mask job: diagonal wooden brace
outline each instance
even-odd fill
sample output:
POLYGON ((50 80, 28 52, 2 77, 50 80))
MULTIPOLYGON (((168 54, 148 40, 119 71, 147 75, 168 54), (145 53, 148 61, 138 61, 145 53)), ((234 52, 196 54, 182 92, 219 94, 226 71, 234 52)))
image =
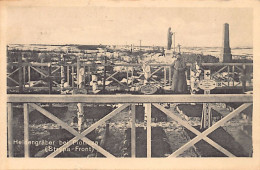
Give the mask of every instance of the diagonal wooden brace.
POLYGON ((203 139, 205 140, 207 137, 207 135, 211 133, 218 128, 231 119, 242 111, 247 108, 251 105, 253 105, 250 103, 245 103, 232 112, 230 113, 226 116, 217 122, 209 128, 203 132, 198 135, 187 143, 170 155, 169 157, 176 157, 182 153, 190 147, 198 142, 203 139))
MULTIPOLYGON (((177 116, 175 115, 170 111, 161 106, 162 105, 156 104, 152 104, 156 107, 162 111, 167 115, 173 119, 186 128, 192 132, 197 135, 199 135, 202 133, 200 132, 189 124, 188 122, 183 120, 177 116)), ((217 149, 226 155, 230 157, 235 157, 234 155, 218 144, 209 138, 207 137, 205 137, 204 140, 217 149)))
POLYGON ((85 136, 97 127, 124 109, 130 105, 128 104, 126 104, 118 108, 107 115, 91 126, 87 129, 81 133, 79 133, 67 124, 56 117, 49 112, 39 106, 35 104, 31 103, 32 104, 28 104, 33 107, 44 115, 63 127, 65 129, 74 135, 75 137, 65 144, 49 155, 48 157, 54 157, 60 153, 63 150, 67 148, 73 144, 74 143, 81 139, 82 140, 89 145, 105 156, 108 157, 114 157, 114 156, 92 141, 86 137, 85 136))
POLYGON ((68 147, 72 145, 74 143, 81 139, 82 140, 87 144, 89 145, 105 156, 108 157, 115 157, 101 147, 96 144, 92 141, 86 137, 85 138, 86 133, 85 135, 77 132, 77 131, 64 122, 59 119, 55 116, 53 115, 49 112, 37 105, 32 103, 28 104, 40 112, 44 115, 52 120, 61 126, 69 132, 75 136, 74 138, 64 145, 66 145, 66 147, 63 146, 59 148, 48 156, 46 157, 54 157, 60 153, 61 151, 62 153, 62 148, 67 148, 68 147))

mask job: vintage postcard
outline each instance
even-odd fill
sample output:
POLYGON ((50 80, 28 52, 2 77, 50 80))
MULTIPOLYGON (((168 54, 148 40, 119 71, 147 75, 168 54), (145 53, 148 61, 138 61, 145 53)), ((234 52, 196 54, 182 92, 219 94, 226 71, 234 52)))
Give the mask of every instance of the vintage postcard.
POLYGON ((1 1, 0 6, 0 29, 2 82, 1 119, 1 168, 6 169, 181 169, 258 169, 260 165, 258 98, 259 90, 258 70, 259 54, 259 1, 242 2, 228 1, 99 1, 1 1))

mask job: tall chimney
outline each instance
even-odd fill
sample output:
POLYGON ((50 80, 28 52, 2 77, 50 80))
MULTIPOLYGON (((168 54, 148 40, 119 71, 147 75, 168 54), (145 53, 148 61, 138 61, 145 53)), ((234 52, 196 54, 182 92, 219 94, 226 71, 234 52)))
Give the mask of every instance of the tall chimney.
POLYGON ((227 23, 225 23, 224 26, 223 44, 222 54, 221 59, 220 57, 221 62, 226 63, 232 62, 232 58, 230 46, 229 41, 229 24, 227 23))

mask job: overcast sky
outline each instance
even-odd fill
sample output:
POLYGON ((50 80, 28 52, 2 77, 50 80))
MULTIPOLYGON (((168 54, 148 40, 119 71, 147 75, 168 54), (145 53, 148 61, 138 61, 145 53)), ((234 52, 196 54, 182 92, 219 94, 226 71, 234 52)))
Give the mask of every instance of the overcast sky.
POLYGON ((7 11, 7 44, 13 44, 17 43, 28 44, 34 43, 41 44, 131 44, 139 45, 139 40, 142 40, 142 45, 161 45, 166 46, 167 42, 167 33, 168 27, 172 27, 172 31, 176 32, 176 44, 179 43, 183 46, 222 46, 223 24, 227 22, 230 26, 230 43, 231 47, 244 46, 252 46, 253 32, 253 11, 249 8, 143 8, 87 7, 9 7, 7 11))

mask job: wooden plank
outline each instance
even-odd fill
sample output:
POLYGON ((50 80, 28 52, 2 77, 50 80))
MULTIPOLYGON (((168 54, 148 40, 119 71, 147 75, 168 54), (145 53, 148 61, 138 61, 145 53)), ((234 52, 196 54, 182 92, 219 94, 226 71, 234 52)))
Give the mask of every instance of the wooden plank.
POLYGON ((72 88, 74 88, 74 66, 72 66, 72 88))
POLYGON ((227 69, 228 67, 228 86, 230 86, 230 78, 229 80, 230 74, 230 67, 228 65, 227 69))
POLYGON ((223 67, 219 70, 216 72, 212 74, 212 78, 213 77, 218 73, 219 73, 225 69, 226 68, 228 67, 226 66, 223 67))
POLYGON ((118 71, 117 71, 111 75, 107 74, 110 76, 107 78, 105 79, 108 80, 110 79, 118 73, 120 72, 118 71))
POLYGON ((49 72, 48 76, 49 80, 48 86, 49 84, 49 94, 53 93, 52 92, 52 79, 51 75, 52 67, 50 64, 48 68, 48 74, 49 72))
POLYGON ((156 103, 160 102, 163 103, 192 103, 201 102, 215 103, 220 102, 224 103, 225 102, 232 102, 253 103, 253 94, 214 94, 206 95, 202 94, 190 95, 189 94, 177 95, 132 95, 127 94, 125 95, 86 95, 82 94, 72 95, 55 95, 33 94, 7 94, 7 102, 28 103, 67 103, 77 103, 81 102, 88 103, 156 103))
POLYGON ((47 77, 47 75, 43 73, 34 67, 31 67, 31 68, 40 74, 45 77, 47 77))
POLYGON ((24 154, 25 158, 31 157, 30 156, 29 145, 28 141, 29 143, 29 110, 28 106, 29 107, 27 103, 24 103, 24 154))
POLYGON ((209 128, 194 138, 177 150, 168 157, 176 157, 180 154, 182 153, 190 147, 197 143, 198 142, 202 139, 204 139, 206 136, 231 119, 245 109, 251 105, 252 104, 246 103, 237 108, 237 109, 230 113, 226 116, 217 122, 209 128))
POLYGON ((243 67, 242 78, 243 76, 242 83, 242 87, 243 91, 242 89, 243 93, 246 92, 246 66, 244 63, 243 67))
POLYGON ((126 67, 127 73, 127 86, 128 84, 129 74, 128 67, 126 67))
MULTIPOLYGON (((199 135, 202 133, 196 129, 189 124, 188 122, 183 120, 174 114, 170 111, 166 109, 162 106, 158 104, 152 104, 159 109, 178 123, 186 128, 192 132, 197 135, 199 135)), ((206 136, 204 139, 204 140, 220 151, 226 155, 230 157, 235 157, 234 155, 218 144, 206 136)))
POLYGON ((70 68, 71 67, 67 66, 67 81, 70 85, 69 81, 70 83, 70 68))
POLYGON ((133 86, 134 82, 134 68, 132 68, 131 75, 131 86, 133 86))
MULTIPOLYGON (((248 66, 253 66, 253 63, 201 63, 202 66, 234 66, 232 65, 238 66, 242 66, 244 64, 248 66)), ((134 63, 130 64, 122 63, 115 63, 114 65, 108 64, 97 64, 100 66, 105 66, 103 65, 110 66, 130 66, 137 67, 142 66, 142 64, 134 63)), ((26 66, 48 66, 48 64, 46 63, 24 63, 21 65, 26 66)), ((169 66, 172 64, 165 64, 151 63, 150 66, 169 66)), ((16 62, 11 62, 13 63, 8 63, 8 66, 16 66, 19 64, 16 62)), ((83 63, 82 66, 84 65, 86 66, 90 66, 93 64, 89 64, 83 63)), ((71 66, 74 65, 76 66, 76 64, 63 64, 64 66, 69 65, 71 66)), ((55 66, 59 66, 62 64, 52 64, 55 68, 55 66)), ((191 66, 191 63, 188 63, 185 65, 190 66, 191 66)))
POLYGON ((12 103, 7 103, 8 120, 8 155, 9 157, 13 157, 14 156, 13 153, 13 112, 12 103))
POLYGON ((164 67, 164 86, 166 86, 166 82, 167 76, 166 71, 166 67, 164 67))
POLYGON ((79 77, 80 71, 79 73, 81 65, 80 61, 80 57, 78 55, 77 60, 77 88, 79 88, 79 77))
POLYGON ((26 69, 24 65, 23 70, 23 86, 25 86, 26 80, 25 81, 26 77, 26 69))
POLYGON ((28 78, 29 86, 30 88, 31 76, 31 70, 29 65, 28 68, 28 78))
MULTIPOLYGON (((96 122, 87 129, 82 132, 81 135, 85 136, 96 128, 101 124, 108 120, 114 116, 118 113, 125 109, 125 108, 129 106, 129 105, 125 104, 127 105, 122 105, 122 106, 114 110, 110 113, 101 119, 97 122, 96 122)), ((63 150, 67 148, 80 139, 82 139, 78 136, 75 137, 59 148, 59 150, 63 150)), ((58 151, 54 151, 51 155, 48 156, 53 157, 59 154, 59 152, 58 151)))
POLYGON ((11 76, 13 74, 19 70, 19 67, 11 73, 7 73, 7 78, 11 76))
POLYGON ((18 76, 19 80, 19 93, 23 93, 23 73, 22 69, 23 67, 21 65, 22 61, 22 57, 20 54, 18 57, 19 71, 19 78, 18 76))
POLYGON ((131 127, 131 157, 136 157, 136 128, 135 124, 136 120, 136 115, 135 104, 132 104, 131 107, 131 120, 132 118, 131 127))
POLYGON ((162 85, 162 83, 158 81, 151 77, 150 79, 159 84, 162 85))
POLYGON ((125 85, 115 78, 113 77, 111 77, 111 78, 121 85, 127 87, 127 85, 125 85))
POLYGON ((58 71, 61 67, 60 66, 56 66, 58 67, 50 73, 52 74, 58 71))
POLYGON ((18 85, 19 85, 19 83, 10 77, 6 77, 9 79, 18 85))
MULTIPOLYGON (((81 135, 85 136, 96 128, 101 124, 108 120, 114 116, 118 113, 125 109, 125 108, 129 106, 129 105, 126 104, 114 110, 110 113, 101 119, 97 122, 96 122, 87 129, 82 132, 81 135)), ((65 145, 61 146, 59 150, 63 150, 67 148, 80 139, 82 139, 78 136, 75 137, 66 143, 65 145)), ((58 153, 58 151, 53 152, 50 156, 49 154, 50 158, 52 156, 56 156, 58 153)))
POLYGON ((58 149, 52 153, 48 156, 46 157, 54 157, 60 153, 61 151, 62 153, 62 149, 64 149, 72 145, 72 144, 80 139, 92 147, 105 156, 110 157, 114 157, 114 156, 96 144, 92 141, 85 137, 85 136, 82 132, 82 134, 79 133, 74 129, 64 122, 59 119, 55 116, 53 115, 49 112, 37 105, 32 103, 28 104, 31 106, 53 121, 61 126, 66 130, 75 136, 73 139, 74 140, 69 141, 68 144, 66 144, 62 146, 58 149))
POLYGON ((151 72, 151 76, 158 72, 159 71, 163 68, 165 67, 160 67, 152 73, 151 72))
POLYGON ((232 83, 234 87, 234 83, 235 71, 235 66, 233 64, 232 69, 232 83))
POLYGON ((171 85, 172 77, 171 78, 172 74, 171 76, 172 69, 171 71, 171 65, 169 68, 169 85, 171 85))
POLYGON ((151 133, 152 135, 151 130, 152 129, 151 125, 152 121, 151 123, 151 103, 147 103, 149 104, 145 104, 147 108, 147 114, 146 112, 147 116, 147 158, 151 158, 152 143, 151 142, 152 140, 151 133))

